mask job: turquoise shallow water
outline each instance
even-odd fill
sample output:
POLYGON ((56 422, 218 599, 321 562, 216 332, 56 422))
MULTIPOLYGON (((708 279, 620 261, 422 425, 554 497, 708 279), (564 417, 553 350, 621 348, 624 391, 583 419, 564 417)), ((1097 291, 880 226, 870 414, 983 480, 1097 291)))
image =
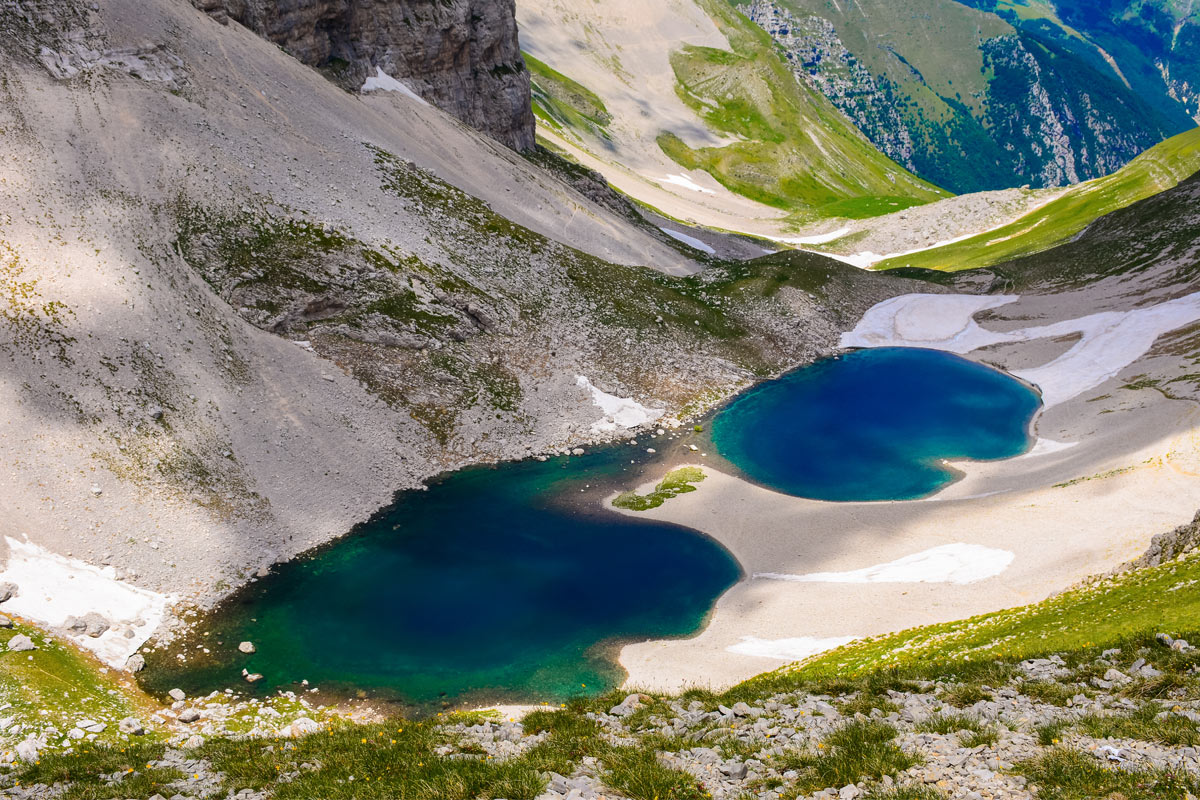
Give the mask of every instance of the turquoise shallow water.
POLYGON ((713 541, 681 527, 641 521, 601 510, 593 489, 588 504, 577 503, 581 488, 621 475, 628 466, 632 448, 615 445, 578 458, 474 468, 450 475, 425 491, 406 492, 376 520, 310 559, 281 566, 276 573, 235 597, 204 628, 203 644, 213 650, 213 658, 199 662, 193 645, 188 665, 179 665, 170 654, 153 660, 144 682, 158 692, 178 685, 190 694, 239 685, 241 668, 265 676, 253 689, 261 694, 307 680, 327 693, 351 694, 361 688, 417 707, 470 696, 490 700, 552 700, 609 688, 623 677, 599 643, 627 637, 664 637, 694 632, 718 596, 738 579, 740 569, 730 555, 713 541), (235 650, 242 640, 253 641, 258 652, 248 656, 235 650))
MULTIPOLYGON (((738 579, 739 567, 725 549, 694 531, 610 513, 597 502, 612 489, 629 488, 644 479, 629 462, 639 449, 616 444, 580 458, 522 462, 463 470, 433 482, 428 491, 406 492, 370 523, 305 560, 279 566, 272 575, 240 592, 197 626, 182 664, 168 651, 152 655, 142 683, 158 693, 177 686, 194 695, 234 685, 263 694, 306 681, 321 687, 323 700, 364 690, 414 706, 434 709, 451 700, 523 701, 556 700, 609 688, 621 679, 610 645, 622 639, 687 635, 698 629, 717 597, 738 579), (240 680, 242 668, 265 676, 251 687, 240 680), (252 656, 236 651, 243 639, 257 645, 252 656)), ((1004 458, 1028 447, 1026 431, 1040 400, 1028 387, 1001 373, 942 352, 884 349, 857 352, 802 369, 741 395, 714 418, 711 435, 721 454, 755 480, 789 493, 832 500, 902 499, 926 495, 954 478, 940 458, 1004 458)))
POLYGON ((929 495, 956 478, 953 471, 940 462, 944 459, 994 460, 1018 456, 1030 447, 1029 425, 1041 402, 1037 392, 1007 374, 942 351, 908 348, 876 348, 827 359, 755 387, 732 401, 712 421, 712 440, 718 452, 752 480, 787 494, 829 501, 868 501, 913 499, 929 495))

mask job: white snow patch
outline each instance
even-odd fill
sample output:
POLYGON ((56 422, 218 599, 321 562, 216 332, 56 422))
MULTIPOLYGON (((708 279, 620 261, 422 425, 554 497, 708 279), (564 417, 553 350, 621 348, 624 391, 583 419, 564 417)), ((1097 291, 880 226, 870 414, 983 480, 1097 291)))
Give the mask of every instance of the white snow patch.
POLYGON ((590 393, 594 404, 602 410, 604 417, 591 425, 592 433, 610 433, 622 429, 632 429, 659 419, 665 414, 665 409, 657 409, 649 408, 629 398, 620 398, 604 392, 593 385, 589 379, 584 376, 576 376, 576 384, 590 393))
POLYGON ((755 573, 754 578, 794 582, 844 583, 952 583, 962 585, 976 582, 1001 574, 1012 562, 1015 556, 1012 552, 974 544, 954 543, 936 547, 883 564, 852 571, 816 573, 797 575, 774 573, 755 573))
MULTIPOLYGON (((960 236, 936 242, 932 244, 910 250, 886 254, 878 254, 871 251, 864 251, 856 254, 844 255, 822 252, 822 254, 844 262, 862 269, 867 269, 884 260, 901 257, 939 248, 972 238, 981 234, 972 232, 960 236)), ((811 242, 817 244, 822 242, 811 242)))
POLYGON ((1021 342, 1079 334, 1080 338, 1066 353, 1042 366, 1012 372, 1040 388, 1045 408, 1055 406, 1107 381, 1147 352, 1160 335, 1200 320, 1200 292, 1149 307, 1120 312, 1103 312, 1072 320, 1005 332, 989 331, 975 323, 974 314, 1016 301, 1018 296, 983 296, 911 294, 887 300, 870 309, 853 331, 842 335, 842 347, 919 346, 963 354, 991 344, 1021 342))
POLYGON ((786 661, 797 661, 845 645, 859 638, 855 636, 823 638, 801 637, 777 639, 763 639, 751 636, 743 636, 741 642, 726 648, 727 652, 786 661))
POLYGON ((1079 442, 1061 442, 1053 440, 1039 438, 1031 450, 1017 458, 1028 458, 1057 453, 1075 447, 1079 442))
POLYGON ((110 622, 110 629, 97 638, 82 635, 74 639, 79 645, 92 651, 107 664, 120 668, 154 632, 162 622, 175 597, 146 590, 118 580, 112 567, 97 567, 77 559, 61 556, 35 544, 6 537, 10 555, 7 563, 0 575, 0 582, 12 582, 18 586, 18 594, 3 605, 3 610, 50 627, 61 627, 69 617, 98 612, 110 622))
POLYGON ((675 239, 696 249, 711 255, 715 254, 715 249, 702 241, 686 234, 660 227, 663 232, 675 239))
POLYGON ((376 75, 368 77, 360 90, 365 93, 375 91, 386 91, 398 93, 417 101, 422 104, 427 105, 429 104, 404 83, 385 73, 381 67, 377 67, 376 75))
POLYGON ((715 194, 715 192, 698 184, 688 176, 683 174, 670 174, 661 179, 664 183, 681 187, 693 191, 708 194, 715 194))
POLYGON ((773 240, 788 244, 799 245, 809 244, 816 245, 828 243, 843 237, 851 231, 850 227, 844 227, 828 233, 799 237, 768 237, 773 240))

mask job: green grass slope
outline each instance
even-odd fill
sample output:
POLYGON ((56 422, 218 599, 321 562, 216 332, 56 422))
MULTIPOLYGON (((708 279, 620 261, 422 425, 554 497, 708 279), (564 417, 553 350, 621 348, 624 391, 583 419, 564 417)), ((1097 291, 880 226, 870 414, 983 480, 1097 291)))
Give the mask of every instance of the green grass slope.
POLYGON ((766 204, 793 212, 799 222, 825 217, 870 217, 949 196, 946 192, 918 178, 879 152, 825 97, 797 81, 764 32, 722 0, 698 0, 730 43, 732 51, 690 46, 672 54, 671 62, 678 82, 677 93, 712 129, 737 141, 724 146, 694 149, 667 130, 658 139, 665 153, 685 168, 705 170, 730 190, 766 204))
POLYGON ((1047 250, 1070 240, 1099 218, 1176 186, 1200 169, 1200 127, 1174 137, 1144 153, 1117 173, 1075 186, 1061 197, 1005 226, 955 243, 881 261, 873 268, 883 270, 907 267, 951 271, 984 267, 1047 250))
POLYGON ((912 678, 970 672, 972 663, 983 668, 998 661, 1012 662, 1059 652, 1095 653, 1125 641, 1151 638, 1161 630, 1175 635, 1200 629, 1200 593, 1188 589, 1200 581, 1200 553, 1156 567, 1136 570, 1064 592, 1040 603, 939 625, 928 626, 860 641, 753 679, 731 690, 730 697, 758 697, 801 687, 806 684, 838 678, 851 679, 887 670, 912 678))
MULTIPOLYGON (((103 668, 96 659, 45 634, 36 628, 18 623, 9 629, 0 629, 0 695, 1 717, 10 719, 9 727, 52 724, 65 734, 82 718, 106 723, 106 728, 98 734, 97 741, 110 742, 121 739, 116 722, 128 716, 142 716, 155 704, 135 689, 125 673, 117 674, 103 668), (8 650, 8 642, 17 635, 29 636, 37 648, 32 651, 8 650)), ((0 756, 9 749, 0 744, 0 756)))
POLYGON ((588 133, 607 138, 606 127, 611 123, 612 118, 602 100, 592 91, 576 81, 552 68, 528 53, 522 53, 531 75, 531 82, 533 110, 539 121, 556 130, 570 129, 582 133, 588 133))

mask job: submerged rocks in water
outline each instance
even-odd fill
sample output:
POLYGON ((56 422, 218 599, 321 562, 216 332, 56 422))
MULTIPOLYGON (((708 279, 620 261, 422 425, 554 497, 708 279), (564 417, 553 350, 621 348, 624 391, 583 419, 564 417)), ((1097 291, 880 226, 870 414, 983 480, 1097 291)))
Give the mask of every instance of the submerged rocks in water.
POLYGON ((256 650, 256 649, 253 643, 249 641, 241 641, 238 646, 239 651, 246 654, 253 654, 256 650))

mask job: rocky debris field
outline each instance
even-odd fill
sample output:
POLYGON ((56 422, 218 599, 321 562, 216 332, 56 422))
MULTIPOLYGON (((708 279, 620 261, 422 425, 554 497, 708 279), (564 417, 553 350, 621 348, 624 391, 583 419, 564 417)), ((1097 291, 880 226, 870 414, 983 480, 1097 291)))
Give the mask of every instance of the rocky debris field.
POLYGON ((166 734, 139 735, 137 720, 123 720, 118 745, 88 750, 85 728, 25 740, 0 766, 0 790, 13 799, 55 797, 90 786, 102 797, 153 797, 172 798, 369 797, 650 800, 654 798, 761 800, 885 798, 989 798, 1186 797, 1200 789, 1200 652, 1186 641, 1163 634, 1127 640, 1120 648, 1092 648, 1020 661, 960 662, 931 677, 891 670, 812 682, 778 672, 720 695, 696 689, 674 698, 619 692, 505 717, 499 711, 471 712, 417 721, 331 714, 289 694, 267 703, 237 700, 225 693, 195 699, 173 691, 174 702, 151 721, 166 734), (126 750, 138 752, 138 764, 121 768, 126 750))

